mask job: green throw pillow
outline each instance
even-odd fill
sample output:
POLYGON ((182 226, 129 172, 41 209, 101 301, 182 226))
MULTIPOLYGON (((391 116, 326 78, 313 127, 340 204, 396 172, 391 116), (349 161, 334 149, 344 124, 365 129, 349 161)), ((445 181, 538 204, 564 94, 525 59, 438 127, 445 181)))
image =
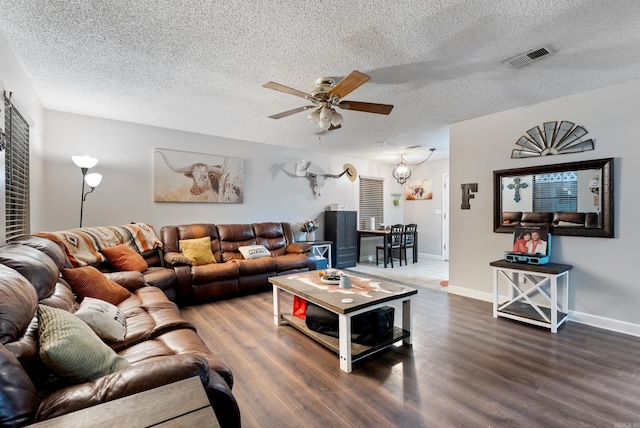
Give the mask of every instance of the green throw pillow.
POLYGON ((97 336, 94 332, 86 323, 69 312, 40 304, 37 311, 39 327, 40 357, 44 364, 57 376, 72 383, 80 383, 87 382, 129 367, 130 363, 124 358, 119 356, 97 336))

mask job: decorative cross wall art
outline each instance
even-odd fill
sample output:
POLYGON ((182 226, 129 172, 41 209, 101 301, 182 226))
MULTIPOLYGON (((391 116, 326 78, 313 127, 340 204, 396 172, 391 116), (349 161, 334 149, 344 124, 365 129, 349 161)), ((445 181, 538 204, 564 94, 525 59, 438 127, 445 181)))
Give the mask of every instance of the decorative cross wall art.
POLYGON ((519 202, 521 200, 520 195, 520 189, 523 188, 523 189, 528 187, 528 183, 521 183, 521 178, 519 177, 514 177, 514 183, 511 183, 507 185, 508 190, 509 189, 515 189, 514 196, 514 200, 515 202, 519 202))
POLYGON ((532 128, 515 143, 518 147, 512 151, 511 158, 527 158, 580 152, 594 150, 594 141, 590 139, 582 141, 582 139, 588 132, 583 126, 577 125, 569 121, 563 121, 559 123, 555 122, 545 122, 542 126, 542 130, 538 125, 532 128))

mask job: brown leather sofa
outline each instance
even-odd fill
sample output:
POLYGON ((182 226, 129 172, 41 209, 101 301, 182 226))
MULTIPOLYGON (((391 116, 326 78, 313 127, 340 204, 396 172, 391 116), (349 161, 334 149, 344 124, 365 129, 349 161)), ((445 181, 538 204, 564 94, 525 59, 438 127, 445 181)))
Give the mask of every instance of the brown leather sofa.
POLYGON ((267 222, 248 224, 192 224, 162 227, 160 233, 164 254, 165 266, 174 268, 176 275, 176 301, 180 304, 188 304, 225 298, 267 290, 271 287, 268 277, 316 269, 316 261, 309 244, 295 242, 290 223, 267 222), (181 252, 179 241, 184 240, 207 237, 211 239, 211 249, 216 263, 195 266, 181 252), (245 259, 237 248, 250 245, 262 245, 268 249, 272 256, 253 259, 245 259))
POLYGON ((171 301, 175 301, 176 293, 175 285, 176 281, 175 274, 172 269, 168 269, 163 266, 161 244, 153 227, 146 223, 133 223, 128 225, 116 226, 89 227, 52 232, 41 232, 37 234, 61 245, 67 257, 65 267, 76 267, 90 265, 105 273, 118 272, 101 253, 104 248, 121 243, 126 243, 136 250, 145 260, 148 267, 146 271, 142 272, 146 283, 162 290, 171 301))
POLYGON ((599 227, 599 218, 598 213, 590 212, 503 212, 502 221, 504 226, 521 226, 525 227, 536 226, 550 226, 594 228, 599 227))
MULTIPOLYGON (((233 377, 230 369, 208 349, 197 334, 194 326, 181 318, 178 307, 159 288, 146 285, 138 272, 139 284, 132 284, 132 277, 124 281, 132 295, 117 305, 126 318, 126 334, 123 342, 104 342, 130 363, 129 367, 88 382, 74 384, 56 379, 40 358, 37 307, 39 303, 74 313, 78 306, 71 288, 60 276, 61 269, 70 262, 61 247, 51 240, 37 236, 25 236, 12 243, 0 247, 0 426, 22 426, 123 397, 180 380, 196 376, 200 378, 219 422, 222 427, 240 427, 240 411, 232 393, 233 377)), ((122 274, 113 276, 115 281, 128 275, 122 274)))

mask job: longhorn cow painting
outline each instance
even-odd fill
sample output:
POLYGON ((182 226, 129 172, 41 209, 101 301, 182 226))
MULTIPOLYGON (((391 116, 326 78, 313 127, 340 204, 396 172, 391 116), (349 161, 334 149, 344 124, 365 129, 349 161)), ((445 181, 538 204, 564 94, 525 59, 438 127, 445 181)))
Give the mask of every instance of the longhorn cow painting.
POLYGON ((431 179, 425 179, 421 180, 408 181, 405 185, 404 189, 405 195, 405 200, 425 200, 432 199, 433 196, 431 179))
POLYGON ((244 188, 244 164, 243 159, 205 154, 161 149, 154 149, 154 202, 198 202, 221 203, 242 203, 244 188))

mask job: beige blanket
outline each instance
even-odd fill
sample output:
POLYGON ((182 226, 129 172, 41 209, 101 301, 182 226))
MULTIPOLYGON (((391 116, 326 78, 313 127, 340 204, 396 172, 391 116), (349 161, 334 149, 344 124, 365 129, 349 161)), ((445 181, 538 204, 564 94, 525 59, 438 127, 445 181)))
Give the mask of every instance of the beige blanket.
POLYGON ((101 251, 104 248, 125 244, 139 253, 162 247, 162 243, 158 238, 154 228, 148 223, 133 223, 128 225, 81 228, 55 232, 41 232, 36 234, 58 243, 62 246, 73 267, 78 267, 107 261, 101 251))

